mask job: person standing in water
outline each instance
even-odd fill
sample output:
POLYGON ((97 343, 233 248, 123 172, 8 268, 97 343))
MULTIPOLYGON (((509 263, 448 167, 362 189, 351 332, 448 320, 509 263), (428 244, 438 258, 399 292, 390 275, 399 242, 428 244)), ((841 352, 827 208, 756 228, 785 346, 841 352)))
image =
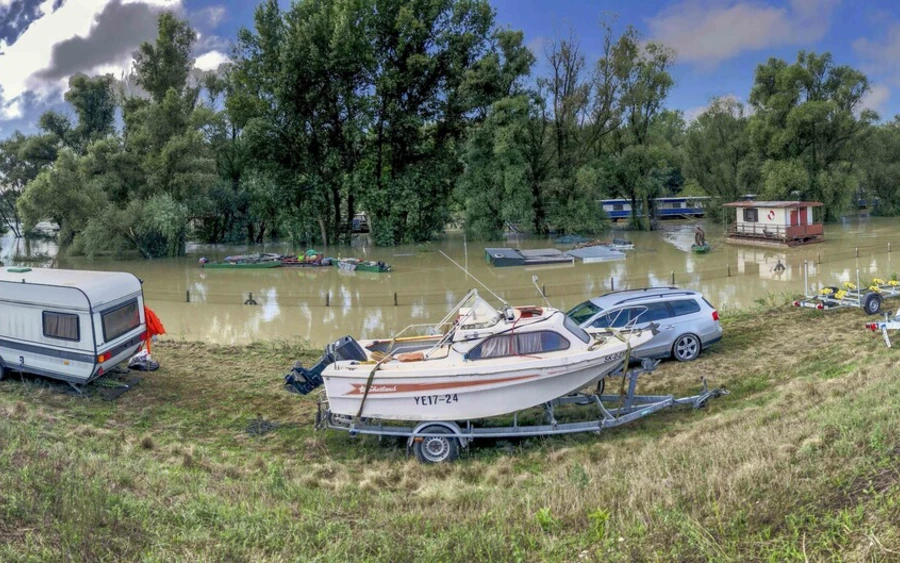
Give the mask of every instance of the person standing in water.
POLYGON ((697 225, 695 235, 695 242, 696 246, 704 246, 706 243, 705 238, 705 234, 701 227, 697 225))

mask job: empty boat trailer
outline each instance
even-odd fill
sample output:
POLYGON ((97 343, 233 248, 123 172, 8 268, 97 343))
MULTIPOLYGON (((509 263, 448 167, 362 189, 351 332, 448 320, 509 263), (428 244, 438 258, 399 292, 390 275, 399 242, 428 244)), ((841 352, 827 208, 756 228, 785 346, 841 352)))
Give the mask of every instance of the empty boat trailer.
POLYGON ((31 373, 65 381, 77 389, 133 356, 139 350, 146 329, 141 282, 131 274, 123 273, 30 268, 0 268, 0 379, 12 372, 31 373))

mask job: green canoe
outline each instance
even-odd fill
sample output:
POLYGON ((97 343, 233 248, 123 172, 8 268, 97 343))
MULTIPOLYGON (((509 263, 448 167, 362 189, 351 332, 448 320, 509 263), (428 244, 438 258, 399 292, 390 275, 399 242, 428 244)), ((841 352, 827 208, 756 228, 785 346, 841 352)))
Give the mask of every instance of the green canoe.
POLYGON ((695 253, 707 253, 711 250, 711 246, 708 244, 699 245, 693 244, 690 249, 695 253))
POLYGON ((225 269, 260 269, 280 267, 282 265, 281 261, 268 261, 264 262, 237 262, 233 263, 225 262, 211 262, 203 265, 204 268, 225 269))

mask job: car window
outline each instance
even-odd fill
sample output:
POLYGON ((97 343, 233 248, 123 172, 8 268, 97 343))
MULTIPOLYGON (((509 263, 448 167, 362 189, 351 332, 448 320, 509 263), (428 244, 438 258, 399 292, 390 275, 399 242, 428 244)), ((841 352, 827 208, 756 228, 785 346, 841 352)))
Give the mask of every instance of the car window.
POLYGON ((701 308, 698 302, 692 299, 680 300, 671 301, 670 304, 674 312, 675 316, 680 316, 692 314, 700 312, 701 308))
POLYGON ((654 302, 642 306, 647 308, 645 311, 636 311, 641 316, 638 317, 638 323, 645 323, 664 320, 671 317, 672 315, 666 302, 654 302))
POLYGON ((566 315, 573 320, 579 325, 587 321, 602 310, 602 308, 595 305, 590 301, 585 301, 568 311, 566 315))

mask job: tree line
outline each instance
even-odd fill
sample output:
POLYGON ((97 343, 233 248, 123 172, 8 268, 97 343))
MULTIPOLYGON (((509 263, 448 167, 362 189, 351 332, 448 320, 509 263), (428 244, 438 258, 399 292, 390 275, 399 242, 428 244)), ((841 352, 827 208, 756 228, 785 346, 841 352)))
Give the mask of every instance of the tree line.
POLYGON ((598 58, 588 61, 576 36, 560 37, 533 54, 520 31, 499 27, 488 0, 302 0, 283 11, 276 0, 266 0, 256 9, 253 27, 240 29, 228 64, 213 73, 193 70, 196 31, 169 12, 159 16, 157 40, 142 44, 134 56, 133 75, 127 78, 72 76, 65 97, 74 119, 51 110, 40 117, 37 134, 16 133, 0 143, 0 220, 19 235, 47 219, 59 225, 59 241, 75 253, 139 253, 146 257, 181 255, 189 238, 212 243, 257 243, 279 237, 297 245, 348 242, 354 215, 365 210, 377 245, 428 241, 456 221, 473 237, 498 238, 511 222, 536 232, 599 233, 609 226, 599 200, 623 197, 647 212, 634 219, 634 229, 653 229, 653 198, 678 194, 711 196, 711 209, 750 193, 769 199, 823 200, 828 219, 839 217, 859 196, 879 199, 879 212, 893 215, 900 207, 895 181, 899 176, 900 120, 878 125, 878 115, 861 107, 870 82, 860 71, 835 63, 830 55, 800 52, 795 62, 772 58, 757 67, 747 105, 732 98, 718 98, 688 124, 682 112, 666 109, 676 52, 644 38, 631 25, 617 31, 614 20, 600 22, 603 40, 598 58), (544 71, 536 72, 538 55, 545 58, 544 71))

